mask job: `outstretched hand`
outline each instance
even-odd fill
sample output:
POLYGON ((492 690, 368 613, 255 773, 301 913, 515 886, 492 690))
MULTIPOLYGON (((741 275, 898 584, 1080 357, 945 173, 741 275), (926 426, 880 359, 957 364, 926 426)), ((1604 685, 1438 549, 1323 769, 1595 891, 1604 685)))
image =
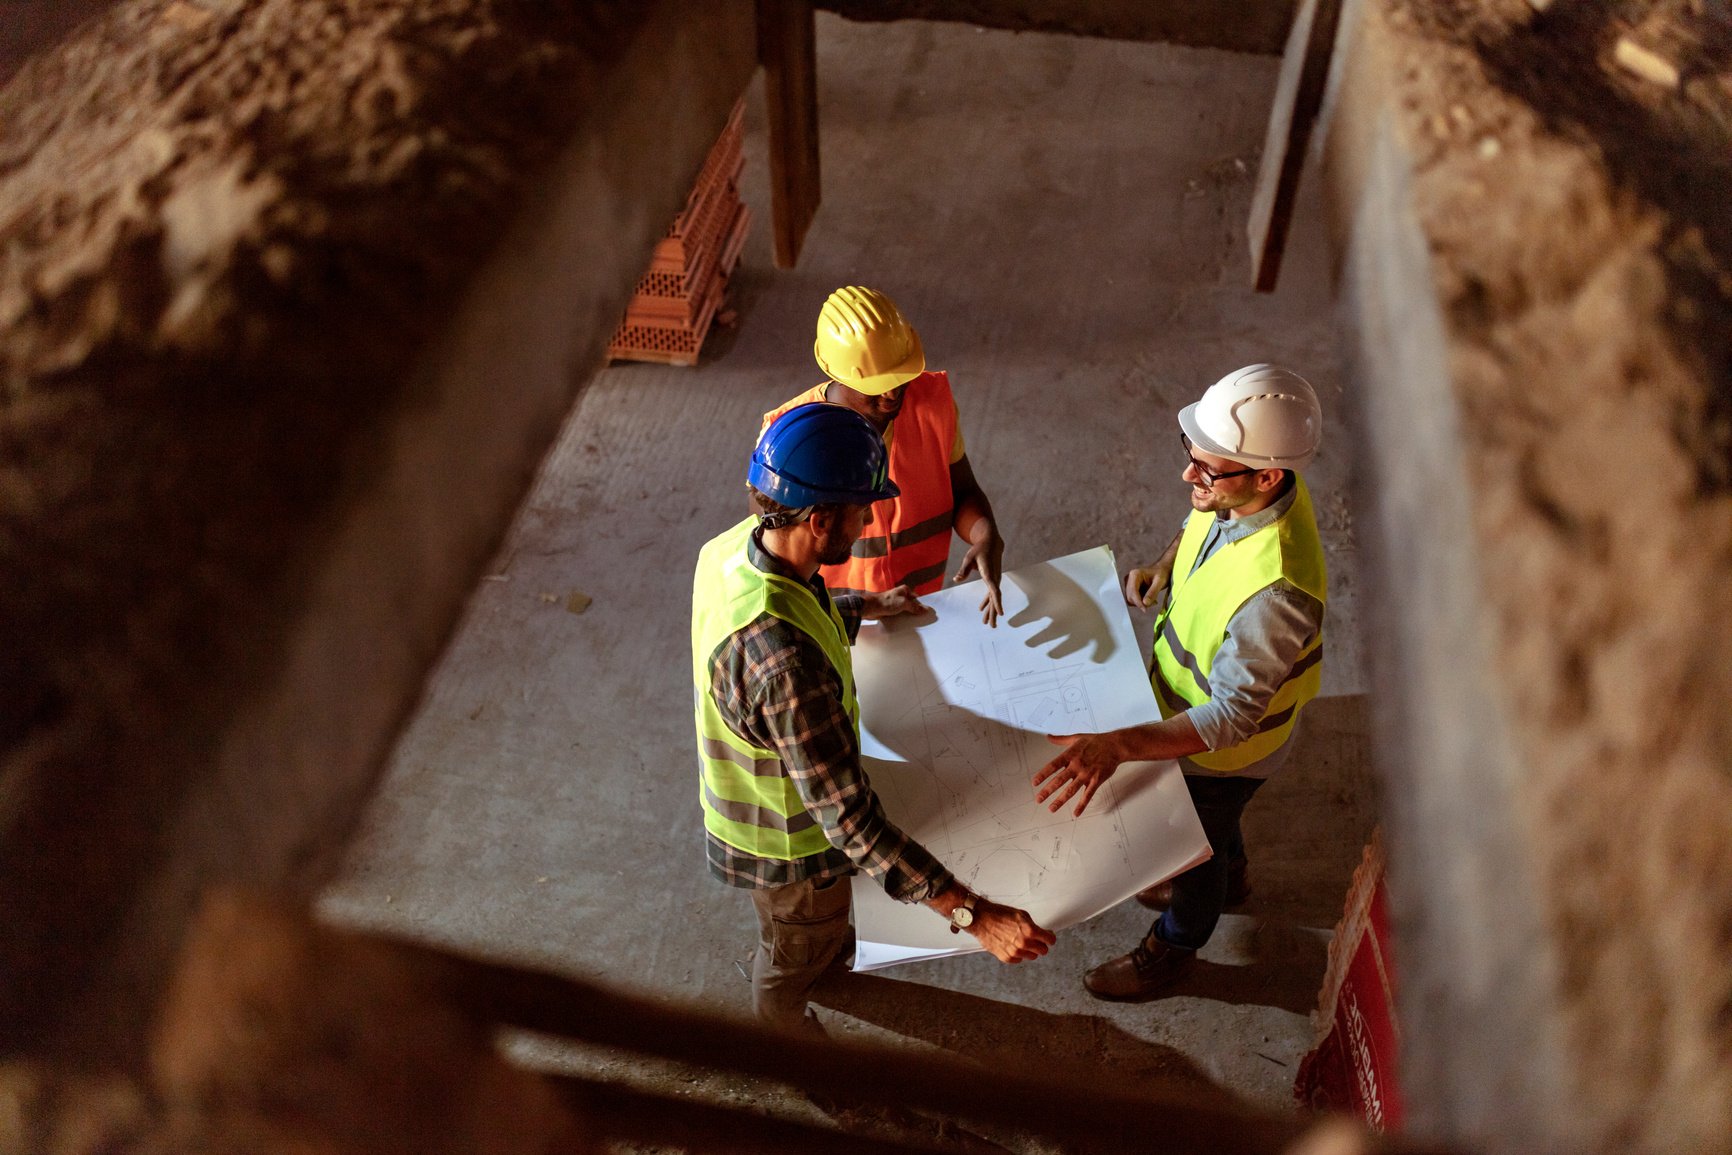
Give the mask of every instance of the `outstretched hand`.
POLYGON ((1048 736, 1049 740, 1067 748, 1033 775, 1037 803, 1051 799, 1047 809, 1055 813, 1069 800, 1080 793, 1073 815, 1081 816, 1100 787, 1113 775, 1124 760, 1111 734, 1087 734, 1083 735, 1048 736))

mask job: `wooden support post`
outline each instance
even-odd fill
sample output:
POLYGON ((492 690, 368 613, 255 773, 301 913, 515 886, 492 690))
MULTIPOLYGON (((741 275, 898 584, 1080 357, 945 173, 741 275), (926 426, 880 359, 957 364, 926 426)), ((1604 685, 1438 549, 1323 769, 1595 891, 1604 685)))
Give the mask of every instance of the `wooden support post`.
POLYGON ((821 200, 816 73, 815 22, 811 0, 758 0, 758 57, 764 69, 769 136, 768 140, 775 265, 780 268, 794 268, 805 236, 821 200))
POLYGON ((1303 0, 1296 13, 1284 54, 1247 227, 1255 290, 1270 293, 1275 287, 1313 125, 1321 105, 1340 16, 1341 0, 1303 0))

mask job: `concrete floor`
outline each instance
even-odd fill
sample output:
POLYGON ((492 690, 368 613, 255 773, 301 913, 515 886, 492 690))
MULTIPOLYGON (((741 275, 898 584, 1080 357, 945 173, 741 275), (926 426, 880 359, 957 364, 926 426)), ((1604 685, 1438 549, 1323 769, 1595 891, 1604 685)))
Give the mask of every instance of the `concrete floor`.
POLYGON ((1303 200, 1279 293, 1251 293, 1243 229, 1278 61, 1218 52, 992 32, 935 23, 859 26, 819 16, 824 202, 797 271, 770 268, 760 96, 750 103, 744 194, 759 221, 732 291, 737 327, 713 334, 697 369, 615 365, 590 385, 433 681, 324 909, 330 919, 541 966, 741 1014, 749 992, 735 964, 751 946, 750 904, 705 872, 691 737, 688 641, 689 578, 698 545, 740 516, 744 465, 761 412, 819 379, 809 349, 821 300, 839 284, 865 282, 893 294, 921 331, 932 366, 952 371, 971 457, 1008 538, 1007 568, 1107 542, 1125 566, 1157 554, 1187 510, 1174 413, 1222 373, 1248 362, 1277 360, 1311 376, 1331 417, 1328 441, 1310 472, 1332 573, 1324 684, 1290 769, 1261 793, 1246 816, 1257 893, 1245 914, 1227 916, 1194 976, 1171 997, 1138 1007, 1095 1003, 1079 985, 1082 970, 1131 946, 1149 919, 1131 903, 1067 932, 1044 961, 1010 969, 982 955, 839 979, 821 990, 824 1019, 844 1038, 900 1038, 1031 1069, 1047 1058, 1107 1064, 1119 1075, 1164 1074, 1285 1108, 1322 974, 1327 937, 1374 817, 1340 393, 1327 265, 1314 199, 1303 200), (579 616, 565 606, 572 590, 595 599, 579 616))

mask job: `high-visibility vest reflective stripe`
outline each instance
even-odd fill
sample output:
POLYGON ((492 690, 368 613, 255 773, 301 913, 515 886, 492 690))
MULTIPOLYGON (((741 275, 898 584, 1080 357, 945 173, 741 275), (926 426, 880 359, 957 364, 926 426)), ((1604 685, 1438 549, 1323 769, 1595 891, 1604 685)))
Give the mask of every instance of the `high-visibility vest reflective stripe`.
MULTIPOLYGON (((854 546, 849 562, 820 569, 832 593, 882 592, 905 582, 919 595, 942 589, 954 516, 954 500, 950 479, 950 457, 957 433, 956 409, 946 372, 928 371, 908 383, 903 405, 894 422, 889 447, 889 476, 899 485, 901 496, 873 504, 873 522, 854 546)), ((826 386, 821 384, 765 415, 765 425, 796 405, 823 400, 826 386)))
MULTIPOLYGON (((1282 577, 1321 602, 1326 601, 1326 568, 1310 497, 1303 480, 1296 477, 1297 496, 1285 515, 1253 534, 1220 547, 1192 573, 1193 565, 1216 518, 1214 514, 1194 511, 1189 517, 1174 562, 1168 606, 1155 625, 1151 678, 1164 719, 1211 699, 1209 676, 1233 615, 1250 598, 1282 577)), ((1301 707, 1317 694, 1321 681, 1322 632, 1303 651, 1272 698, 1255 734, 1230 748, 1190 755, 1191 762, 1217 773, 1233 773, 1274 753, 1290 737, 1301 707)))
POLYGON ((754 745, 735 734, 724 721, 711 695, 710 658, 727 637, 767 612, 799 629, 816 641, 839 676, 848 717, 858 726, 858 713, 846 627, 833 605, 822 606, 812 589, 797 581, 764 572, 752 564, 746 551, 756 519, 749 517, 702 547, 694 579, 692 641, 701 802, 707 831, 733 848, 761 858, 791 861, 822 853, 830 844, 822 828, 808 812, 775 751, 754 745))

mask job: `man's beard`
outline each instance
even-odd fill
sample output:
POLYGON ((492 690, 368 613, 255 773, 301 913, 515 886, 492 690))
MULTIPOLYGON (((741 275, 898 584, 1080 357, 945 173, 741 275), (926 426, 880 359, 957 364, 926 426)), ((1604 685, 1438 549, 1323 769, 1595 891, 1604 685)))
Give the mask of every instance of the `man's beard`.
POLYGON ((1249 503, 1256 494, 1240 494, 1232 496, 1223 495, 1213 489, 1201 490, 1192 485, 1192 495, 1202 495, 1201 504, 1193 504, 1201 512, 1228 513, 1249 503))
POLYGON ((833 566, 846 563, 851 555, 852 542, 843 540, 839 537, 820 543, 819 563, 823 566, 833 566))

